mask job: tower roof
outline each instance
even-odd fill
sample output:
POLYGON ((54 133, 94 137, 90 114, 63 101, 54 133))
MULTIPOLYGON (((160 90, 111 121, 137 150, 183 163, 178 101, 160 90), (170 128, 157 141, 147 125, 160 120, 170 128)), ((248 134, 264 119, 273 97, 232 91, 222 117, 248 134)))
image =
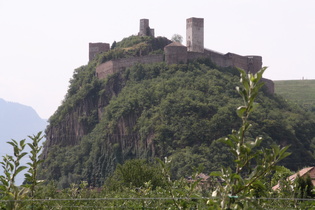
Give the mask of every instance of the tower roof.
POLYGON ((178 42, 173 42, 164 47, 169 47, 176 46, 181 47, 185 47, 185 46, 178 42))

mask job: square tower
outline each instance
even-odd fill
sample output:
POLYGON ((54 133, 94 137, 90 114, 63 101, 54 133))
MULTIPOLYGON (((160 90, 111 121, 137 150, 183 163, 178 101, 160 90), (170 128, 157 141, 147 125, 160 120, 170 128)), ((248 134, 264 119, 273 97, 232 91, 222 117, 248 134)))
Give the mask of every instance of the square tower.
POLYGON ((89 43, 89 61, 93 60, 97 54, 98 54, 109 51, 110 49, 110 45, 107 43, 89 43))
POLYGON ((141 36, 150 36, 154 37, 154 29, 151 29, 149 26, 149 19, 140 19, 140 29, 138 35, 141 36))
POLYGON ((146 36, 148 33, 149 24, 149 20, 147 19, 140 19, 140 26, 139 35, 142 36, 146 36))
POLYGON ((204 19, 202 18, 197 18, 193 17, 186 20, 186 43, 187 49, 188 51, 199 52, 204 52, 204 19))

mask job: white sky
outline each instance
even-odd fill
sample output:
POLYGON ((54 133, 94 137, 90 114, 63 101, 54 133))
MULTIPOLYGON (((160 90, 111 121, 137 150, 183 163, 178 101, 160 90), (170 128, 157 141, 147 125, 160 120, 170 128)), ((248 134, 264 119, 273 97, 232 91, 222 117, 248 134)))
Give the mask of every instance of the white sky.
POLYGON ((224 53, 231 52, 243 55, 262 55, 264 65, 269 67, 264 76, 273 80, 308 79, 315 79, 315 68, 313 64, 315 60, 315 0, 195 0, 191 1, 183 0, 158 0, 154 1, 146 0, 115 0, 109 1, 97 0, 0 0, 0 98, 10 101, 32 106, 42 118, 49 118, 61 103, 68 88, 69 81, 75 68, 88 64, 88 42, 106 42, 111 44, 114 40, 119 41, 123 38, 139 32, 139 19, 144 18, 150 19, 150 27, 155 29, 155 35, 171 38, 174 33, 183 35, 185 43, 186 18, 195 17, 204 18, 205 24, 205 47, 224 53))

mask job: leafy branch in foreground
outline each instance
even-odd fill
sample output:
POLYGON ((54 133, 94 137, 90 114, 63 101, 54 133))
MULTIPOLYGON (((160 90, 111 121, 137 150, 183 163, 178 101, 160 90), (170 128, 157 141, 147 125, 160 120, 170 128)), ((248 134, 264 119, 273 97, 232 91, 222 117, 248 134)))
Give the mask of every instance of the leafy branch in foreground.
POLYGON ((43 139, 42 132, 40 132, 36 135, 31 136, 27 136, 32 140, 32 143, 29 143, 27 144, 31 149, 29 157, 31 161, 26 164, 29 165, 28 173, 25 174, 25 179, 27 183, 26 185, 23 186, 30 188, 31 198, 33 198, 35 193, 35 188, 38 184, 42 182, 41 180, 37 180, 37 172, 39 164, 43 162, 43 160, 40 160, 39 157, 40 152, 42 148, 42 146, 39 146, 39 142, 43 139))
MULTIPOLYGON (((213 196, 219 197, 221 208, 228 209, 235 207, 246 208, 246 205, 249 205, 248 199, 242 201, 242 198, 253 198, 258 197, 257 190, 266 188, 261 180, 271 172, 277 169, 276 164, 291 153, 286 152, 288 146, 281 148, 277 145, 271 145, 270 149, 263 148, 261 149, 256 148, 262 143, 262 138, 257 136, 255 140, 253 140, 246 138, 246 133, 250 128, 249 117, 258 105, 255 101, 259 91, 259 90, 264 84, 260 81, 266 68, 265 67, 255 74, 248 74, 243 70, 239 69, 241 76, 240 81, 242 85, 242 88, 238 87, 236 88, 243 100, 244 104, 236 109, 237 114, 242 120, 242 125, 238 131, 233 130, 232 133, 225 138, 219 139, 219 141, 227 145, 234 158, 234 168, 223 168, 218 172, 212 172, 210 175, 220 177, 221 182, 213 193, 213 196)), ((250 204, 259 207, 254 201, 250 204)))
POLYGON ((17 201, 28 197, 30 192, 30 197, 33 198, 35 193, 35 187, 41 182, 36 179, 38 165, 42 162, 38 157, 41 150, 42 146, 39 146, 39 142, 42 140, 43 136, 41 136, 42 132, 40 132, 36 135, 28 136, 32 141, 31 143, 25 143, 26 140, 24 139, 18 142, 12 139, 12 140, 6 143, 10 144, 13 148, 13 155, 7 155, 3 156, 3 160, 0 164, 2 167, 4 175, 0 175, 0 199, 5 200, 9 200, 11 202, 1 203, 0 207, 7 209, 20 209, 23 203, 17 201), (15 182, 16 178, 21 172, 28 168, 28 173, 24 174, 26 179, 27 184, 21 186, 17 186, 15 182), (20 163, 23 157, 29 153, 23 151, 26 145, 30 147, 31 151, 29 157, 31 161, 26 164, 30 166, 29 167, 21 165, 20 163))
MULTIPOLYGON (((3 161, 1 162, 0 163, 3 169, 3 175, 0 176, 0 194, 2 198, 2 199, 9 200, 17 200, 21 195, 25 195, 25 191, 24 189, 20 189, 19 187, 15 185, 15 180, 18 174, 27 168, 28 167, 20 165, 20 164, 21 159, 28 153, 24 152, 23 152, 26 145, 25 143, 25 139, 18 142, 12 139, 11 141, 7 142, 8 144, 12 145, 13 149, 13 156, 11 155, 7 155, 3 156, 3 161)), ((17 208, 17 204, 16 202, 12 202, 10 203, 6 203, 8 204, 7 208, 11 209, 15 209, 17 208)))

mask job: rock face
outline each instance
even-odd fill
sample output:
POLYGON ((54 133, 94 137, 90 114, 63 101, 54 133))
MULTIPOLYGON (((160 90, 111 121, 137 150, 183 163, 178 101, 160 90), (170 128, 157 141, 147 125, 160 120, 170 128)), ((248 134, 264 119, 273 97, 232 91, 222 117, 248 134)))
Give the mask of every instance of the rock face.
MULTIPOLYGON (((47 169, 52 173, 43 175, 45 179, 53 179, 57 177, 62 177, 65 170, 71 171, 73 164, 71 163, 63 169, 59 166, 52 166, 50 157, 54 156, 53 160, 62 154, 56 152, 52 152, 53 148, 73 148, 79 144, 81 148, 83 136, 87 142, 90 139, 101 139, 98 143, 92 143, 98 147, 93 154, 89 154, 92 146, 88 143, 82 144, 87 147, 84 161, 81 159, 74 163, 75 164, 82 164, 82 170, 89 170, 84 177, 91 185, 98 186, 102 177, 107 176, 112 173, 117 163, 123 163, 126 159, 135 158, 141 158, 149 156, 154 156, 154 147, 152 142, 153 134, 142 138, 137 131, 132 131, 136 124, 138 118, 137 113, 131 113, 119 118, 117 124, 110 128, 102 126, 101 122, 104 117, 104 112, 111 99, 117 96, 125 85, 125 81, 120 74, 116 74, 104 86, 100 86, 90 91, 83 99, 64 114, 62 120, 52 120, 46 130, 46 140, 41 157, 46 160, 43 164, 43 168, 47 169), (88 136, 100 134, 102 137, 88 136), (96 175, 102 175, 98 178, 96 175), (91 134, 92 130, 94 134, 91 134)), ((77 179, 67 177, 67 183, 75 182, 77 179)))
POLYGON ((50 123, 46 130, 46 134, 47 140, 46 140, 44 149, 42 154, 45 159, 49 148, 55 145, 70 146, 75 145, 79 143, 83 136, 89 134, 100 121, 104 110, 104 107, 107 106, 112 97, 117 95, 120 91, 122 87, 123 82, 121 78, 117 77, 112 80, 112 82, 107 83, 104 89, 103 94, 100 95, 95 93, 100 91, 101 87, 97 87, 88 94, 78 103, 73 107, 65 113, 62 120, 57 120, 50 123))
MULTIPOLYGON (((119 75, 108 82, 104 88, 101 95, 90 93, 83 99, 70 111, 65 114, 63 119, 56 124, 54 122, 49 125, 46 130, 46 136, 47 138, 43 153, 45 159, 48 149, 49 148, 55 145, 72 146, 79 143, 83 136, 89 134, 102 119, 105 108, 109 103, 111 99, 119 94, 125 83, 124 79, 119 75)), ((109 135, 109 141, 113 143, 113 144, 118 143, 122 145, 122 151, 131 151, 130 147, 134 147, 135 140, 139 138, 136 133, 130 133, 130 129, 135 126, 137 117, 133 112, 132 114, 128 115, 123 118, 120 118, 117 125, 112 132, 116 135, 109 135)), ((149 139, 147 143, 151 142, 149 139)), ((99 89, 94 91, 100 91, 99 89)))
POLYGON ((74 145, 79 142, 82 136, 87 134, 90 130, 87 122, 88 118, 92 118, 94 120, 98 121, 98 117, 94 110, 97 109, 98 99, 93 97, 85 98, 78 106, 74 107, 72 111, 67 113, 64 117, 63 121, 53 126, 49 126, 46 133, 47 137, 46 145, 47 147, 60 144, 65 146, 70 145, 74 145))

